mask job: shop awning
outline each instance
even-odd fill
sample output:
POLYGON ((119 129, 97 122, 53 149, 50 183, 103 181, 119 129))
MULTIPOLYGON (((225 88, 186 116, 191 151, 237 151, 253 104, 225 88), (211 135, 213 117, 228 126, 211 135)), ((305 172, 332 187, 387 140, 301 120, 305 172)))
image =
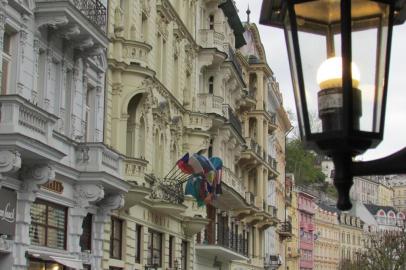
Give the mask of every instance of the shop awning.
POLYGON ((64 258, 62 257, 50 256, 50 258, 56 262, 73 269, 78 270, 82 270, 83 268, 83 262, 79 260, 73 259, 64 258))

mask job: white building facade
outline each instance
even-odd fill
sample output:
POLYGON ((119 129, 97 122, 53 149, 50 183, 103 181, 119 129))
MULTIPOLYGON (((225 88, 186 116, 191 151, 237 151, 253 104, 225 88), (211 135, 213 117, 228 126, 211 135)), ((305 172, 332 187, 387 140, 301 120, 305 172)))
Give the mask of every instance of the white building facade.
POLYGON ((107 9, 98 1, 63 1, 31 0, 27 1, 0 1, 0 42, 3 50, 0 57, 1 67, 0 124, 0 204, 2 216, 0 223, 0 269, 61 269, 65 267, 100 269, 103 253, 104 227, 110 220, 111 211, 124 205, 123 195, 130 186, 120 178, 122 167, 122 156, 103 145, 104 87, 106 64, 106 51, 108 40, 105 32, 107 9))

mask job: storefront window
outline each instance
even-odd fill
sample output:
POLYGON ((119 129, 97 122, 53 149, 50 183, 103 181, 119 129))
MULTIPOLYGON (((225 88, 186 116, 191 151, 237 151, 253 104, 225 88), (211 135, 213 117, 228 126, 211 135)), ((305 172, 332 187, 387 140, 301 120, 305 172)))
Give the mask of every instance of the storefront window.
POLYGON ((156 266, 160 267, 162 263, 162 233, 157 232, 149 229, 148 242, 147 265, 151 266, 156 266))
POLYGON ((29 270, 67 270, 63 265, 53 262, 35 261, 30 261, 29 264, 29 270))
POLYGON ((66 237, 66 230, 67 212, 66 207, 61 206, 53 204, 48 202, 42 201, 36 201, 31 208, 31 222, 29 234, 31 240, 31 244, 36 245, 42 246, 46 246, 52 248, 65 249, 66 237))

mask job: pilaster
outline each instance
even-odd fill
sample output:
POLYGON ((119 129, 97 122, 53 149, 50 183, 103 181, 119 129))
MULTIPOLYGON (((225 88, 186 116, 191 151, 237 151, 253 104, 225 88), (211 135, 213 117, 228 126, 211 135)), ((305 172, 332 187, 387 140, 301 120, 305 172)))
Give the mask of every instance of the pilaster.
MULTIPOLYGON (((104 197, 98 204, 99 208, 94 218, 94 227, 92 247, 92 251, 94 259, 94 264, 92 268, 96 269, 100 269, 109 268, 102 265, 103 255, 103 244, 105 240, 105 226, 110 223, 111 212, 116 209, 122 208, 124 205, 124 194, 113 194, 104 197)), ((103 258, 108 259, 109 258, 103 258)))
POLYGON ((74 186, 74 192, 75 206, 69 209, 69 223, 68 233, 70 236, 70 240, 67 249, 69 251, 73 254, 78 255, 81 253, 80 240, 83 230, 82 228, 83 220, 86 216, 88 212, 88 208, 91 202, 96 202, 101 200, 104 196, 104 191, 103 186, 99 185, 89 184, 79 184, 74 186))
POLYGON ((27 269, 27 259, 25 255, 28 247, 30 244, 29 228, 31 223, 31 217, 30 213, 31 207, 37 196, 40 186, 55 178, 55 172, 53 168, 48 165, 35 165, 35 166, 24 168, 21 175, 22 179, 21 189, 17 193, 17 203, 15 243, 13 252, 14 256, 14 263, 13 268, 14 270, 27 269))

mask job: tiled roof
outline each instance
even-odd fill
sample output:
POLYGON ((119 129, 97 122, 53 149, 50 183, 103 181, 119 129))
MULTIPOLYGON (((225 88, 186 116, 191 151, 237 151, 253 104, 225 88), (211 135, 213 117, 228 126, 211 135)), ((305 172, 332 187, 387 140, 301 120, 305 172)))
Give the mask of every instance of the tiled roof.
POLYGON ((340 213, 340 210, 337 209, 336 206, 332 205, 328 205, 323 203, 318 203, 318 205, 317 203, 318 207, 322 209, 330 212, 337 213, 337 214, 340 213))
POLYGON ((370 213, 374 215, 376 215, 378 211, 382 209, 385 213, 387 213, 391 210, 395 213, 399 212, 393 207, 389 206, 383 206, 372 204, 365 204, 365 206, 370 213))

